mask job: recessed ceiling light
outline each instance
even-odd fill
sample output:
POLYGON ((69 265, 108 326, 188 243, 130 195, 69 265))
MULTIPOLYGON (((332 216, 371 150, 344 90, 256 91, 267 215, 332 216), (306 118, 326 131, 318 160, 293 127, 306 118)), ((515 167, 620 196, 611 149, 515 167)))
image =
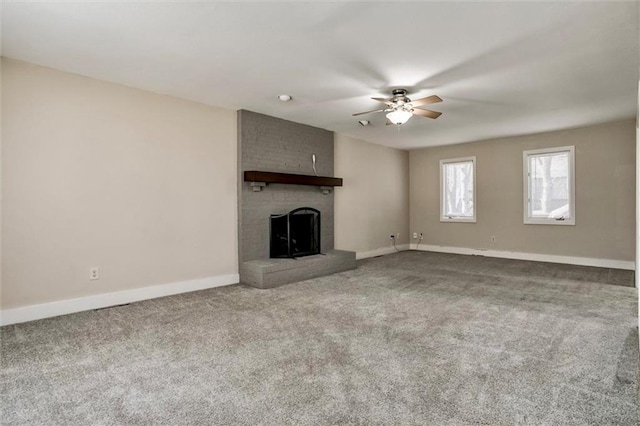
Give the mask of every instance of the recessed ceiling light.
POLYGON ((359 121, 358 121, 361 126, 366 126, 370 124, 370 121, 366 120, 361 120, 359 121))
POLYGON ((290 95, 284 94, 282 94, 278 96, 278 99, 283 102, 287 102, 293 99, 292 98, 290 95))

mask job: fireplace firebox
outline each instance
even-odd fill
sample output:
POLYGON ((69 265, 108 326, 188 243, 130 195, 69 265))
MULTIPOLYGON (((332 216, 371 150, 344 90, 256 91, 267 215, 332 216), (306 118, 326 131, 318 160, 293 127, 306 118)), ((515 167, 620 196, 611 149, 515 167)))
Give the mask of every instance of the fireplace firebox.
POLYGON ((270 258, 293 258, 307 256, 316 254, 320 254, 320 211, 309 207, 301 207, 293 210, 286 214, 270 216, 270 258))

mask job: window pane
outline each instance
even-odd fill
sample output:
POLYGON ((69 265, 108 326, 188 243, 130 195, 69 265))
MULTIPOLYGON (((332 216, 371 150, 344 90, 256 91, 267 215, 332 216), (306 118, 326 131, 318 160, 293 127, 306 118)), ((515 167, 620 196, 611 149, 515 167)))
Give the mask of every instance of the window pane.
POLYGON ((569 152, 561 152, 559 153, 554 153, 529 156, 529 165, 530 175, 529 179, 530 195, 530 217, 539 218, 570 218, 569 169, 569 152))
POLYGON ((473 190, 474 186, 473 179, 473 163, 472 161, 457 163, 444 164, 444 206, 443 210, 444 216, 451 217, 474 217, 474 198, 473 190))

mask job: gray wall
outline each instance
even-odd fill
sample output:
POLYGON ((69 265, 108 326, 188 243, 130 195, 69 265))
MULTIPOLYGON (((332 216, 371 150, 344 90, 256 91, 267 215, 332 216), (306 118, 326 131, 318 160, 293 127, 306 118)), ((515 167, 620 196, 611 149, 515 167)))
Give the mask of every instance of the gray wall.
POLYGON ((561 131, 415 150, 410 152, 410 232, 424 232, 424 244, 457 247, 629 261, 635 260, 635 123, 633 119, 613 123, 561 131), (524 225, 523 220, 523 167, 522 154, 524 150, 563 146, 575 145, 576 193, 576 226, 540 225, 524 225), (476 195, 477 223, 453 223, 439 222, 439 160, 468 156, 476 156, 477 191, 476 195), (496 242, 490 242, 491 236, 496 236, 496 242))
POLYGON ((316 154, 318 174, 322 176, 333 176, 334 138, 333 132, 240 109, 238 113, 238 160, 239 182, 238 234, 239 262, 269 258, 269 215, 274 214, 283 214, 299 207, 311 207, 321 211, 321 248, 323 252, 334 248, 334 195, 323 195, 319 187, 294 185, 270 184, 260 192, 254 192, 248 183, 243 180, 244 171, 253 170, 313 175, 311 155, 316 154))

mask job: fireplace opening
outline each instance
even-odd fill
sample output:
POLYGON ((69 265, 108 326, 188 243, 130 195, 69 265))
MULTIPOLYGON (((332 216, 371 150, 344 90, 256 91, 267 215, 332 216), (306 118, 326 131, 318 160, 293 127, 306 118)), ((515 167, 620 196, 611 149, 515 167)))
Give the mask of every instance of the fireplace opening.
POLYGON ((292 258, 320 254, 320 211, 309 207, 302 207, 281 215, 270 215, 270 258, 292 258))

